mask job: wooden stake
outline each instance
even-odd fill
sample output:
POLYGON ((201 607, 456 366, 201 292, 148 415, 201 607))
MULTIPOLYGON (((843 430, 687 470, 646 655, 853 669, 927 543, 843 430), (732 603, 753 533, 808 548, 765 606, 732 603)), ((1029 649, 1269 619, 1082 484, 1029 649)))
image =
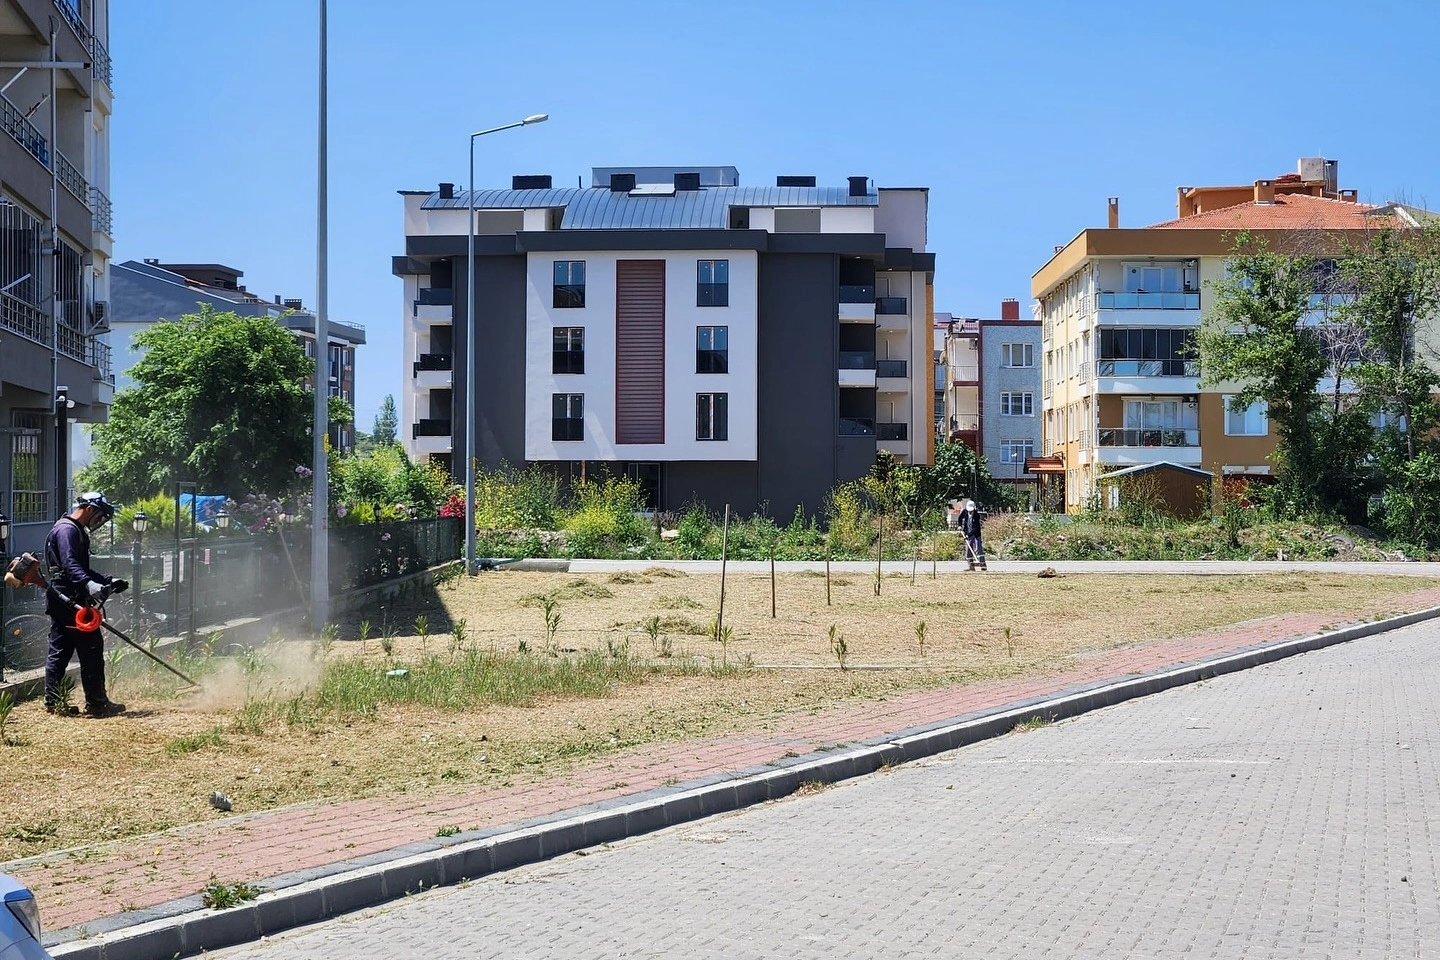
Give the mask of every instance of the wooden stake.
POLYGON ((882 568, 884 533, 885 529, 884 522, 884 513, 879 515, 879 524, 877 542, 877 565, 876 576, 874 586, 874 592, 875 596, 879 596, 881 592, 882 568))
POLYGON ((718 642, 723 628, 723 618, 726 581, 726 571, 728 544, 728 522, 730 507, 728 503, 725 505, 722 526, 722 563, 719 606, 716 622, 716 627, 714 639, 718 642))
POLYGON ((825 577, 826 599, 827 607, 831 605, 830 549, 830 545, 827 538, 825 554, 825 577))
POLYGON ((775 544, 773 538, 770 547, 770 569, 771 591, 771 615, 772 619, 776 619, 776 587, 775 564, 775 544))

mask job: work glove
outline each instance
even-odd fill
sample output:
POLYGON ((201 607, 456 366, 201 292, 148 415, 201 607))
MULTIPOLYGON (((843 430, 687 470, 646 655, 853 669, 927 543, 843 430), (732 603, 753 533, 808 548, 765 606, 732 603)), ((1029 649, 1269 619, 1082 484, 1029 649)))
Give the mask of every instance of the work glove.
POLYGON ((128 581, 122 578, 113 578, 109 585, 109 593, 112 595, 122 593, 128 589, 129 585, 128 581))
POLYGON ((87 590, 91 598, 103 600, 107 593, 107 589, 105 585, 97 581, 91 580, 86 583, 87 590))

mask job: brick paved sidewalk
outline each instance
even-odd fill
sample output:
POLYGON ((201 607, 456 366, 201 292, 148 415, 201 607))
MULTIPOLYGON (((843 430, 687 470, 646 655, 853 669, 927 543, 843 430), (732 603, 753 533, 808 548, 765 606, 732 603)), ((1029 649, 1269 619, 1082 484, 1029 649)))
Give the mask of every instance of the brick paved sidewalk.
MULTIPOLYGON (((843 744, 880 739, 908 729, 963 717, 1084 685, 1144 673, 1342 626, 1334 613, 1276 616, 1178 638, 1137 643, 1084 656, 1064 668, 1041 675, 903 694, 885 701, 857 703, 776 720, 767 731, 637 747, 581 764, 562 774, 508 787, 439 788, 365 800, 311 803, 1 864, 0 871, 12 873, 35 890, 43 906, 46 928, 58 930, 197 894, 213 876, 222 881, 261 883, 267 878, 338 863, 433 838, 440 827, 494 828, 698 778, 749 768, 843 744)), ((1419 610, 1440 605, 1440 589, 1431 588, 1388 599, 1385 608, 1419 610)), ((1355 623, 1369 620, 1371 611, 1356 611, 1355 623)))

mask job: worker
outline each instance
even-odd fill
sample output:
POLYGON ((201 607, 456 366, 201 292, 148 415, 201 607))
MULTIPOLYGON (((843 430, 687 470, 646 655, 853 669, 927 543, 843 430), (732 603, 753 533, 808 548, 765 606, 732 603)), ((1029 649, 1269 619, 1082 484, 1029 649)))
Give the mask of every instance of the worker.
POLYGON ((125 705, 110 700, 106 693, 102 636, 98 628, 87 630, 77 629, 77 608, 94 608, 107 598, 128 588, 128 581, 100 573, 90 568, 90 534, 114 517, 115 509, 102 493, 88 491, 77 498, 75 509, 55 523, 46 540, 45 554, 49 580, 46 611, 51 620, 44 692, 46 709, 52 713, 79 714, 77 707, 62 703, 58 693, 73 653, 79 657, 81 683, 86 699, 85 712, 94 717, 108 717, 124 712, 125 705))

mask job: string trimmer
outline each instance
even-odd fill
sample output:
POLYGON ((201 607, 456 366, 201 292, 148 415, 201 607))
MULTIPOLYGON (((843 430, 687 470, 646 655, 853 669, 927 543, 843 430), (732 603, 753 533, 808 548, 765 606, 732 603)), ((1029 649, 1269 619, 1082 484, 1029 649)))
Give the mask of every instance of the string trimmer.
POLYGON ((26 553, 14 559, 5 575, 5 582, 12 587, 29 585, 38 586, 69 604, 75 609, 74 628, 83 632, 94 632, 103 628, 162 667, 192 686, 199 687, 198 683, 171 665, 106 621, 103 611, 103 599, 100 607, 89 607, 69 599, 49 584, 42 572, 39 560, 32 554, 26 553))

